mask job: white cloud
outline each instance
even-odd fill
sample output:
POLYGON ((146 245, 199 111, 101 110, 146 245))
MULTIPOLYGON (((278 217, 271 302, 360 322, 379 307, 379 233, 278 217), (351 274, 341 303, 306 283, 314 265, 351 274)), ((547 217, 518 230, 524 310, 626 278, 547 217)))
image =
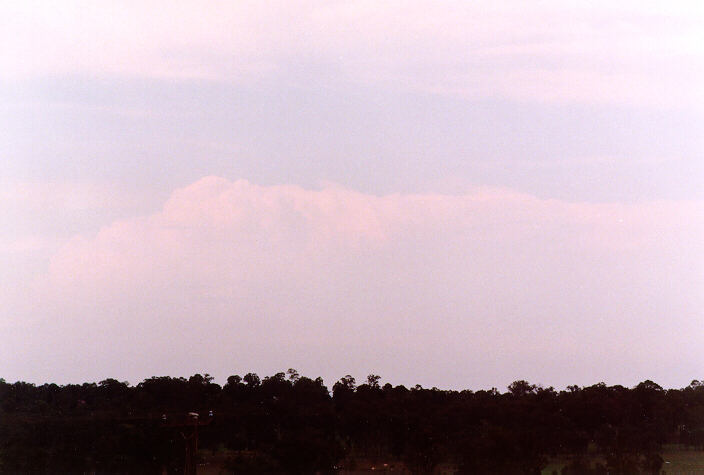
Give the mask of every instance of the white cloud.
POLYGON ((348 81, 387 85, 395 89, 454 94, 472 98, 496 97, 530 101, 621 103, 644 105, 701 104, 704 61, 702 27, 704 12, 699 2, 644 3, 640 2, 551 2, 447 2, 440 4, 425 2, 242 2, 104 2, 8 2, 0 9, 0 74, 7 78, 62 74, 113 75, 168 78, 195 78, 215 80, 258 81, 278 72, 285 75, 293 64, 304 68, 306 80, 329 74, 340 88, 348 81))
POLYGON ((10 361, 8 371, 29 377, 99 378, 112 373, 131 379, 157 374, 207 370, 224 378, 229 372, 256 370, 264 373, 291 366, 328 378, 374 370, 406 383, 466 386, 505 384, 519 377, 553 384, 590 383, 596 378, 628 383, 623 378, 653 378, 665 384, 683 384, 704 361, 697 335, 702 323, 704 210, 701 203, 593 204, 544 200, 503 189, 479 189, 464 195, 423 194, 374 196, 332 186, 313 191, 296 186, 264 186, 209 177, 174 192, 158 214, 114 222, 93 236, 77 236, 52 258, 48 279, 32 290, 34 302, 16 306, 22 318, 7 328, 2 361, 10 361), (36 363, 48 354, 54 355, 47 364, 36 363))

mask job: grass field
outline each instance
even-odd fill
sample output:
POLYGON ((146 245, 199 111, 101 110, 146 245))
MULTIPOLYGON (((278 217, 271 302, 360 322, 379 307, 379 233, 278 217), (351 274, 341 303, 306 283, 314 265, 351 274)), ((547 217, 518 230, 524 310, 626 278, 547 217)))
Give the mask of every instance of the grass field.
POLYGON ((662 456, 665 461, 662 468, 664 473, 671 474, 690 474, 700 473, 704 474, 704 451, 694 450, 668 450, 663 452, 662 456))
MULTIPOLYGON (((676 475, 704 474, 704 451, 700 450, 691 450, 674 447, 666 447, 661 455, 664 461, 662 468, 661 474, 676 475)), ((568 463, 568 459, 558 459, 551 460, 549 464, 540 472, 544 475, 559 474, 562 468, 568 463)), ((593 461, 602 461, 595 457, 593 461)))

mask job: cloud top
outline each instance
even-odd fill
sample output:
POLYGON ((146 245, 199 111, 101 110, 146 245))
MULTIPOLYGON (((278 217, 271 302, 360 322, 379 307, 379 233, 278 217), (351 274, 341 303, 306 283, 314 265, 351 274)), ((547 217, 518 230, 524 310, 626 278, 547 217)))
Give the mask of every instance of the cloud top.
POLYGON ((51 341, 84 343, 80 364, 113 365, 116 360, 156 374, 207 367, 213 374, 255 368, 263 372, 294 365, 329 378, 352 371, 389 373, 403 381, 471 386, 476 381, 504 384, 519 376, 556 385, 643 376, 678 385, 677 376, 689 377, 704 357, 693 338, 702 322, 703 252, 704 209, 697 202, 656 202, 645 204, 590 204, 543 200, 510 190, 484 188, 460 195, 424 194, 371 195, 333 185, 314 190, 291 185, 268 186, 209 176, 173 193, 160 212, 153 215, 114 222, 93 236, 77 236, 52 258, 47 288, 61 321, 46 312, 41 331, 55 331, 51 341))

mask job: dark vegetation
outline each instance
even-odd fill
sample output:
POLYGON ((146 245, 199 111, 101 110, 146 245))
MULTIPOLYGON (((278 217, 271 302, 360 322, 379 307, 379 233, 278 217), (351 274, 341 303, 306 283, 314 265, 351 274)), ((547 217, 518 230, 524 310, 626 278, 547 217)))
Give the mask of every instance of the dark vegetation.
POLYGON ((226 455, 225 468, 238 473, 284 472, 307 473, 354 469, 359 460, 392 461, 413 472, 428 473, 442 463, 462 473, 539 473, 551 457, 561 456, 572 461, 561 473, 658 473, 662 465, 661 448, 666 442, 701 448, 704 444, 704 384, 694 380, 687 388, 666 390, 648 380, 632 388, 599 384, 558 391, 517 380, 506 391, 451 391, 379 384, 379 377, 372 375, 360 386, 348 375, 333 385, 331 394, 320 379, 308 379, 291 370, 261 379, 255 374, 229 377, 223 388, 202 374, 188 378, 152 377, 134 386, 113 379, 79 385, 8 383, 0 379, 0 470, 12 472, 183 472, 185 437, 189 432, 186 412, 198 412, 203 425, 198 427, 200 454, 211 449, 226 455))

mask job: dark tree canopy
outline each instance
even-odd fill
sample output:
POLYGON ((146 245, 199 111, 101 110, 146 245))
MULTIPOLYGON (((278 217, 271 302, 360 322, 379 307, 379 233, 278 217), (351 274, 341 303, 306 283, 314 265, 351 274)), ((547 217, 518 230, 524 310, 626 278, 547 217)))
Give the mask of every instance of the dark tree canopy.
POLYGON ((291 369, 261 379, 257 374, 231 375, 222 388, 206 373, 186 377, 151 377, 134 386, 109 378, 93 383, 63 385, 0 381, 0 472, 180 472, 184 470, 185 436, 198 413, 199 449, 225 454, 224 466, 236 473, 321 473, 386 461, 417 473, 427 473, 443 464, 460 473, 539 473, 552 457, 568 457, 570 462, 561 473, 658 473, 664 463, 660 453, 664 443, 704 449, 704 385, 696 379, 684 389, 665 389, 648 379, 631 389, 601 383, 586 387, 570 386, 561 392, 520 380, 510 384, 506 391, 451 391, 381 384, 379 375, 370 374, 360 386, 350 374, 343 377, 329 391, 321 378, 310 379, 291 369), (599 455, 600 464, 593 464, 594 454, 599 455))

